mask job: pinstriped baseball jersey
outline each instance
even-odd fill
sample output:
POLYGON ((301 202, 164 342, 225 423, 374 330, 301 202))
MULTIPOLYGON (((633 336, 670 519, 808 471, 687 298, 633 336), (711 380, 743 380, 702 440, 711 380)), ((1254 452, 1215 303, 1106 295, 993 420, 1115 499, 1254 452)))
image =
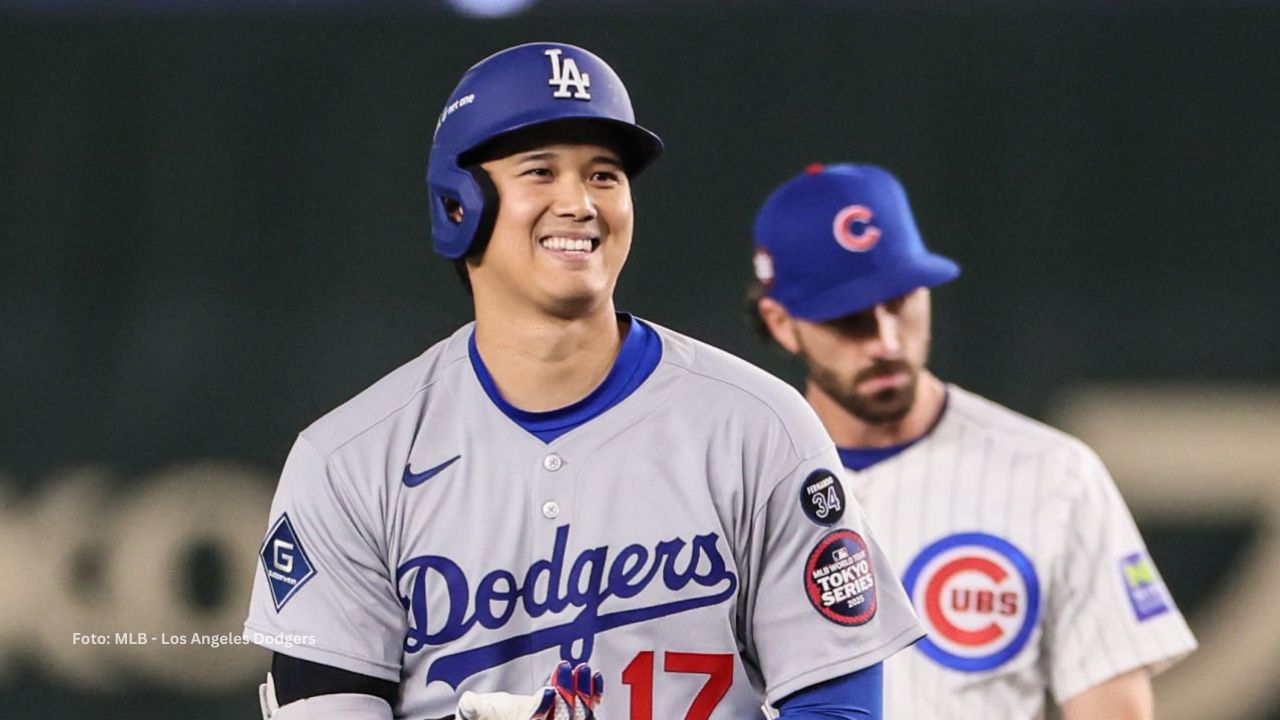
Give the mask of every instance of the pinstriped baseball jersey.
POLYGON ((1061 702, 1118 674, 1146 665, 1159 672, 1195 648, 1195 640, 1163 585, 1116 486, 1096 455, 1076 439, 951 385, 944 415, 930 434, 897 455, 859 472, 845 470, 846 487, 862 504, 928 631, 927 639, 885 663, 885 717, 889 720, 1043 717, 1046 688, 1061 702))
POLYGON ((602 718, 640 720, 679 718, 737 720, 758 715, 760 704, 882 661, 924 634, 904 592, 855 504, 842 495, 836 450, 804 400, 787 385, 731 356, 665 329, 650 326, 661 342, 661 360, 641 386, 594 419, 545 443, 494 406, 467 357, 470 324, 302 432, 281 474, 245 634, 271 650, 401 683, 397 717, 432 718, 450 715, 462 690, 531 693, 559 660, 588 661, 606 677, 602 718))

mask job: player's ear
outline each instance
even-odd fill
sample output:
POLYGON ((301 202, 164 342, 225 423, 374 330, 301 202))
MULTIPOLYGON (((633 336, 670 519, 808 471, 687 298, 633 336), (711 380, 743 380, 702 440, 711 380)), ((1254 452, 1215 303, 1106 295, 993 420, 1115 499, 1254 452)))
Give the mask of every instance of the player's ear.
POLYGON ((461 204, 457 201, 446 197, 443 200, 447 216, 452 223, 461 224, 464 214, 464 210, 461 204))
POLYGON ((799 354, 800 346, 795 335, 795 325, 794 320, 784 307, 774 299, 767 297, 762 297, 757 302, 757 310, 763 322, 775 341, 790 354, 799 354))

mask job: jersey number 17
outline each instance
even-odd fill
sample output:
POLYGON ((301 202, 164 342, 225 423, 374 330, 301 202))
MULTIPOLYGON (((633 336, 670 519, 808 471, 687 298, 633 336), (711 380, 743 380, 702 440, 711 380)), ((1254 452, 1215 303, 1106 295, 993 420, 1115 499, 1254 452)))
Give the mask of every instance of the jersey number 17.
MULTIPOLYGON (((708 720, 716 707, 727 693, 732 684, 734 668, 732 654, 709 654, 674 652, 663 652, 663 669, 665 673, 704 674, 709 676, 685 714, 684 720, 708 720)), ((651 651, 642 651, 635 656, 622 673, 622 683, 630 687, 630 720, 653 720, 654 678, 655 653, 651 651)))

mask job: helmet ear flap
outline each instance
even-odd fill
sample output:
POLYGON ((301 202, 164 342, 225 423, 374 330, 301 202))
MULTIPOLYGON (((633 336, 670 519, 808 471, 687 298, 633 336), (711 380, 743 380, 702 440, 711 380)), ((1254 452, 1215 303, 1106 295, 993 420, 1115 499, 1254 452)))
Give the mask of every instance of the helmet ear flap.
MULTIPOLYGON (((489 210, 486 206, 491 205, 496 206, 496 190, 492 190, 492 182, 482 170, 456 167, 433 169, 428 177, 432 233, 435 249, 441 255, 450 259, 458 259, 469 255, 485 215, 489 210), (483 182, 490 187, 488 194, 476 176, 477 171, 483 178, 483 182), (461 218, 456 218, 455 208, 461 208, 461 218), (494 199, 486 202, 486 194, 492 195, 494 199)), ((487 223, 486 236, 492 229, 492 218, 487 223)))

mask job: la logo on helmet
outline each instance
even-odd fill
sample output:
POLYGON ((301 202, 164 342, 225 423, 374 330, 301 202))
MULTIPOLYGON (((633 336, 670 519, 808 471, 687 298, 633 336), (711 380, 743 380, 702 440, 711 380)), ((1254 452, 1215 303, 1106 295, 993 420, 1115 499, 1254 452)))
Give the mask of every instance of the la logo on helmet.
POLYGON ((590 85, 590 74, 580 72, 573 58, 560 58, 562 50, 558 48, 546 49, 543 53, 550 58, 552 77, 548 80, 549 85, 558 86, 557 91, 553 93, 553 97, 591 100, 588 90, 590 85), (573 86, 575 92, 569 93, 569 86, 573 86))
POLYGON ((874 215, 871 209, 862 205, 851 205, 841 210, 836 216, 833 223, 833 233, 837 242, 845 249, 854 252, 864 252, 874 248, 881 236, 881 230, 869 224, 874 215), (854 232, 854 223, 863 225, 860 231, 854 232))

